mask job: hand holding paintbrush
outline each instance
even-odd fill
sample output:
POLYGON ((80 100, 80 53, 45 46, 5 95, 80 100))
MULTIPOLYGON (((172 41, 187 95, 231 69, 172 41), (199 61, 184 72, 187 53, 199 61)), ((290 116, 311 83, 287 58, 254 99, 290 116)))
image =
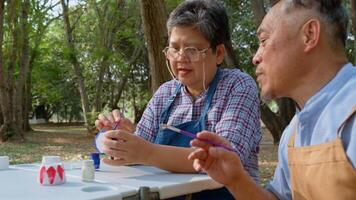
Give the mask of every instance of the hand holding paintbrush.
MULTIPOLYGON (((112 130, 122 130, 130 133, 134 133, 135 132, 135 128, 133 124, 129 119, 125 118, 123 113, 120 110, 116 109, 111 112, 112 113, 106 114, 100 114, 95 122, 97 129, 101 131, 100 132, 97 136, 95 143, 96 147, 99 152, 102 152, 103 144, 103 139, 105 136, 105 132, 112 130)), ((113 139, 115 138, 110 138, 113 139)))
POLYGON ((117 109, 116 109, 111 112, 112 113, 105 114, 103 113, 99 114, 98 118, 95 122, 96 128, 101 131, 114 130, 120 129, 129 132, 134 132, 135 128, 132 122, 124 117, 124 114, 117 109))
POLYGON ((204 142, 213 146, 220 147, 226 150, 230 151, 234 151, 233 149, 225 145, 216 143, 214 141, 199 139, 195 134, 176 128, 176 127, 165 124, 160 124, 160 129, 168 129, 177 133, 179 133, 183 135, 194 139, 198 139, 203 141, 204 142))

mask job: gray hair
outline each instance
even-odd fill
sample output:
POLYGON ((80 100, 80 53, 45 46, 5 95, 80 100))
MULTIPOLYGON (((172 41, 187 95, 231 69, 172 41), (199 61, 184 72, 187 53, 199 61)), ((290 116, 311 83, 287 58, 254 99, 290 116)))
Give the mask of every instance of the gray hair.
POLYGON ((192 26, 198 29, 202 34, 210 43, 211 48, 215 51, 218 44, 226 44, 230 39, 229 23, 226 11, 223 5, 214 0, 187 0, 179 5, 174 11, 172 11, 167 22, 168 33, 170 36, 172 28, 181 26, 183 27, 188 26, 192 26))
POLYGON ((342 42, 345 47, 347 36, 348 16, 346 11, 342 5, 342 0, 285 0, 285 9, 302 8, 311 9, 316 12, 317 17, 324 23, 326 24, 326 32, 330 37, 332 39, 336 39, 342 42))

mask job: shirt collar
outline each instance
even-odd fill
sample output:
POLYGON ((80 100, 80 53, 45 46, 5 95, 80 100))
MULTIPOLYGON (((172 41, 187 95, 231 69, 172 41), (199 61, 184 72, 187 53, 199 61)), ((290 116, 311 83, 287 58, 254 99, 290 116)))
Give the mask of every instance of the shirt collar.
POLYGON ((187 86, 183 86, 181 89, 182 94, 183 94, 190 97, 192 99, 196 100, 200 99, 205 98, 206 95, 209 88, 206 89, 208 90, 201 93, 196 97, 193 97, 188 91, 186 87, 187 86))
POLYGON ((339 70, 333 79, 332 79, 317 92, 308 100, 307 101, 303 109, 301 110, 300 111, 297 107, 297 114, 301 121, 304 117, 307 120, 311 120, 309 119, 313 117, 310 115, 318 116, 318 111, 321 111, 323 107, 325 107, 327 103, 331 100, 337 91, 341 89, 341 88, 347 80, 348 80, 352 73, 348 73, 353 67, 352 63, 347 63, 339 70))

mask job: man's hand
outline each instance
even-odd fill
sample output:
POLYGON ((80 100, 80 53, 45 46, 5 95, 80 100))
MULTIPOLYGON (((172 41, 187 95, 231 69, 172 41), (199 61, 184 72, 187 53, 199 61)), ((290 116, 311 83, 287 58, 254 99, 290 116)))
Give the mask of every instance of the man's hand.
POLYGON ((193 167, 198 171, 203 171, 207 173, 211 177, 218 182, 226 186, 237 184, 233 182, 235 182, 243 172, 243 168, 240 160, 236 153, 224 149, 220 147, 215 147, 208 144, 203 141, 212 141, 218 144, 222 144, 226 146, 231 147, 230 143, 225 139, 211 132, 204 131, 197 134, 197 139, 192 140, 190 144, 194 147, 197 147, 197 149, 189 155, 188 159, 194 161, 193 167))

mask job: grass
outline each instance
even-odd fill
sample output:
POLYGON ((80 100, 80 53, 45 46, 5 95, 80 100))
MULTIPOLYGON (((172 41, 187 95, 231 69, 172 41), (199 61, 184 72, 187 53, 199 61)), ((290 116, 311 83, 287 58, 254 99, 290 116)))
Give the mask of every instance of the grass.
POLYGON ((262 140, 260 144, 259 165, 259 169, 261 181, 262 186, 266 186, 269 180, 273 177, 274 171, 277 165, 278 159, 278 153, 277 155, 278 150, 278 146, 273 144, 273 139, 270 133, 265 129, 263 129, 263 131, 262 140))
POLYGON ((10 160, 10 164, 18 164, 25 163, 40 162, 43 155, 56 155, 61 156, 62 160, 75 160, 88 158, 89 153, 95 151, 93 144, 93 138, 87 137, 85 129, 81 126, 64 126, 42 125, 37 125, 32 127, 35 130, 27 134, 26 143, 12 142, 8 142, 0 144, 0 154, 9 156, 10 160))
MULTIPOLYGON (((89 154, 95 151, 94 145, 93 144, 94 138, 87 136, 85 128, 81 126, 61 126, 48 124, 46 125, 35 125, 31 128, 35 130, 27 134, 27 139, 26 143, 10 142, 0 144, 0 155, 7 155, 10 159, 10 164, 16 164, 40 162, 43 155, 58 155, 65 161, 72 160, 87 159, 89 154)), ((270 134, 263 128, 263 138, 260 145, 259 166, 261 182, 264 187, 273 175, 277 162, 277 146, 273 145, 273 140, 270 134)))

